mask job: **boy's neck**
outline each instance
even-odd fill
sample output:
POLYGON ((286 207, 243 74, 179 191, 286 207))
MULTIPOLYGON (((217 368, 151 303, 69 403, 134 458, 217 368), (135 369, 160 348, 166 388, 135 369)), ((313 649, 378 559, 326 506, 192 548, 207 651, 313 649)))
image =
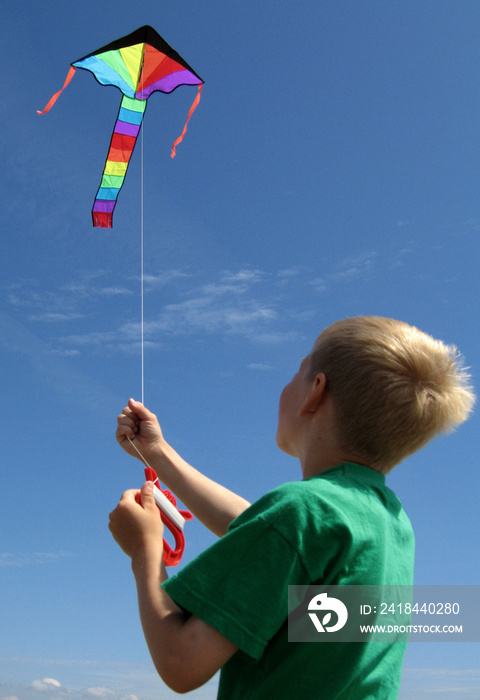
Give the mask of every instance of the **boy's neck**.
POLYGON ((339 459, 320 465, 304 466, 301 462, 302 474, 302 481, 312 477, 317 476, 339 465, 347 463, 359 464, 375 471, 377 471, 357 458, 351 457, 340 457, 339 459))
POLYGON ((358 459, 351 456, 347 456, 339 452, 337 456, 331 455, 328 458, 314 459, 305 458, 305 459, 300 458, 300 462, 302 473, 302 477, 304 480, 318 475, 329 470, 330 469, 344 463, 349 462, 359 463, 358 459))
POLYGON ((341 448, 333 438, 333 432, 328 431, 326 436, 319 435, 314 433, 312 439, 307 435, 304 442, 300 447, 298 457, 300 461, 303 479, 306 479, 320 474, 334 467, 347 462, 361 464, 368 467, 369 465, 357 455, 346 451, 341 448))

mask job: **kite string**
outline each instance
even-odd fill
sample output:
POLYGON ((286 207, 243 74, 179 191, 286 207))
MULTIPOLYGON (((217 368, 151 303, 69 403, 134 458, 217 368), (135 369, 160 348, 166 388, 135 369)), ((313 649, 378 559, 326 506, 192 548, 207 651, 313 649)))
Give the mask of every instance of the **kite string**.
POLYGON ((134 443, 127 435, 127 440, 128 440, 134 449, 138 454, 142 460, 148 468, 152 469, 152 468, 149 464, 146 459, 134 443))
MULTIPOLYGON (((140 204, 141 214, 141 293, 141 390, 142 404, 144 404, 144 321, 144 127, 142 119, 141 130, 141 200, 140 204)), ((143 72, 142 74, 142 98, 143 96, 143 72)))
MULTIPOLYGON (((140 237, 141 279, 141 394, 142 404, 144 404, 145 385, 144 374, 144 124, 142 119, 140 140, 141 144, 141 164, 140 187, 140 237)), ((129 442, 147 467, 151 469, 151 467, 146 459, 131 439, 127 436, 129 442)), ((142 98, 143 96, 143 72, 142 74, 142 98)))

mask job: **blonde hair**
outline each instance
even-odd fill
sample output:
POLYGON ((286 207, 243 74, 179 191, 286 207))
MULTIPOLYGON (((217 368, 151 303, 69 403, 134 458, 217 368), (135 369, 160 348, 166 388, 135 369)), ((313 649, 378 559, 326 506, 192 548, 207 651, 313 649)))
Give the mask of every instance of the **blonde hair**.
POLYGON ((475 397, 469 385, 469 375, 462 365, 455 347, 446 345, 404 322, 373 316, 350 318, 334 323, 322 332, 310 356, 310 374, 312 379, 320 372, 325 373, 329 390, 333 399, 339 432, 338 437, 342 449, 354 454, 358 460, 382 472, 386 473, 406 457, 422 447, 436 435, 452 430, 466 419, 473 407, 475 397))

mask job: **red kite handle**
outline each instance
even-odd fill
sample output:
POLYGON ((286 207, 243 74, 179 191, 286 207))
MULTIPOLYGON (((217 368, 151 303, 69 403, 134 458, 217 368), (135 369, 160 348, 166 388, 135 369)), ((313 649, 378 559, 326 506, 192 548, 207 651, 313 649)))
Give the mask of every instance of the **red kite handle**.
POLYGON ((164 524, 170 531, 174 537, 175 541, 175 550, 163 539, 164 549, 163 558, 166 566, 174 566, 178 564, 182 558, 185 546, 185 539, 183 531, 183 525, 185 520, 189 520, 193 518, 192 514, 185 510, 176 510, 176 497, 167 490, 162 491, 158 477, 154 469, 150 467, 145 467, 145 474, 146 480, 154 483, 154 496, 164 524))

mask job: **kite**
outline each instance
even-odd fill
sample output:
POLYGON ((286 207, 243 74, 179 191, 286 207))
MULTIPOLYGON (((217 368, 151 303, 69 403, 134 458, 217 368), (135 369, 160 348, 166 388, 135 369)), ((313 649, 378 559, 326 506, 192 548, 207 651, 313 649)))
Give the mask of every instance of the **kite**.
POLYGON ((89 70, 101 85, 113 85, 120 89, 123 95, 113 132, 101 182, 96 195, 92 211, 93 227, 112 228, 112 219, 115 206, 141 126, 148 98, 155 91, 170 93, 181 85, 198 85, 198 93, 191 107, 182 133, 173 144, 171 158, 175 156, 175 148, 182 140, 186 132, 188 122, 200 99, 203 81, 174 49, 173 50, 151 26, 144 26, 125 36, 72 63, 62 89, 54 95, 39 114, 48 112, 71 80, 77 68, 89 70))
MULTIPOLYGON (((176 146, 183 140, 192 114, 200 100, 203 81, 174 49, 169 46, 151 26, 145 26, 72 63, 62 89, 54 94, 40 114, 47 113, 70 82, 78 68, 90 71, 101 85, 112 85, 120 89, 123 95, 113 132, 100 185, 97 191, 92 210, 93 227, 112 228, 113 213, 141 127, 148 99, 153 92, 171 93, 180 85, 198 86, 198 92, 189 111, 183 131, 173 144, 171 158, 175 156, 176 146)), ((175 550, 164 540, 164 563, 170 566, 178 564, 182 557, 185 545, 183 530, 184 522, 194 517, 186 510, 177 510, 175 497, 170 492, 161 490, 157 474, 148 464, 134 443, 129 440, 146 465, 145 474, 147 480, 154 482, 154 496, 163 521, 175 538, 175 550)), ((143 392, 143 252, 142 248, 142 402, 143 392)))

